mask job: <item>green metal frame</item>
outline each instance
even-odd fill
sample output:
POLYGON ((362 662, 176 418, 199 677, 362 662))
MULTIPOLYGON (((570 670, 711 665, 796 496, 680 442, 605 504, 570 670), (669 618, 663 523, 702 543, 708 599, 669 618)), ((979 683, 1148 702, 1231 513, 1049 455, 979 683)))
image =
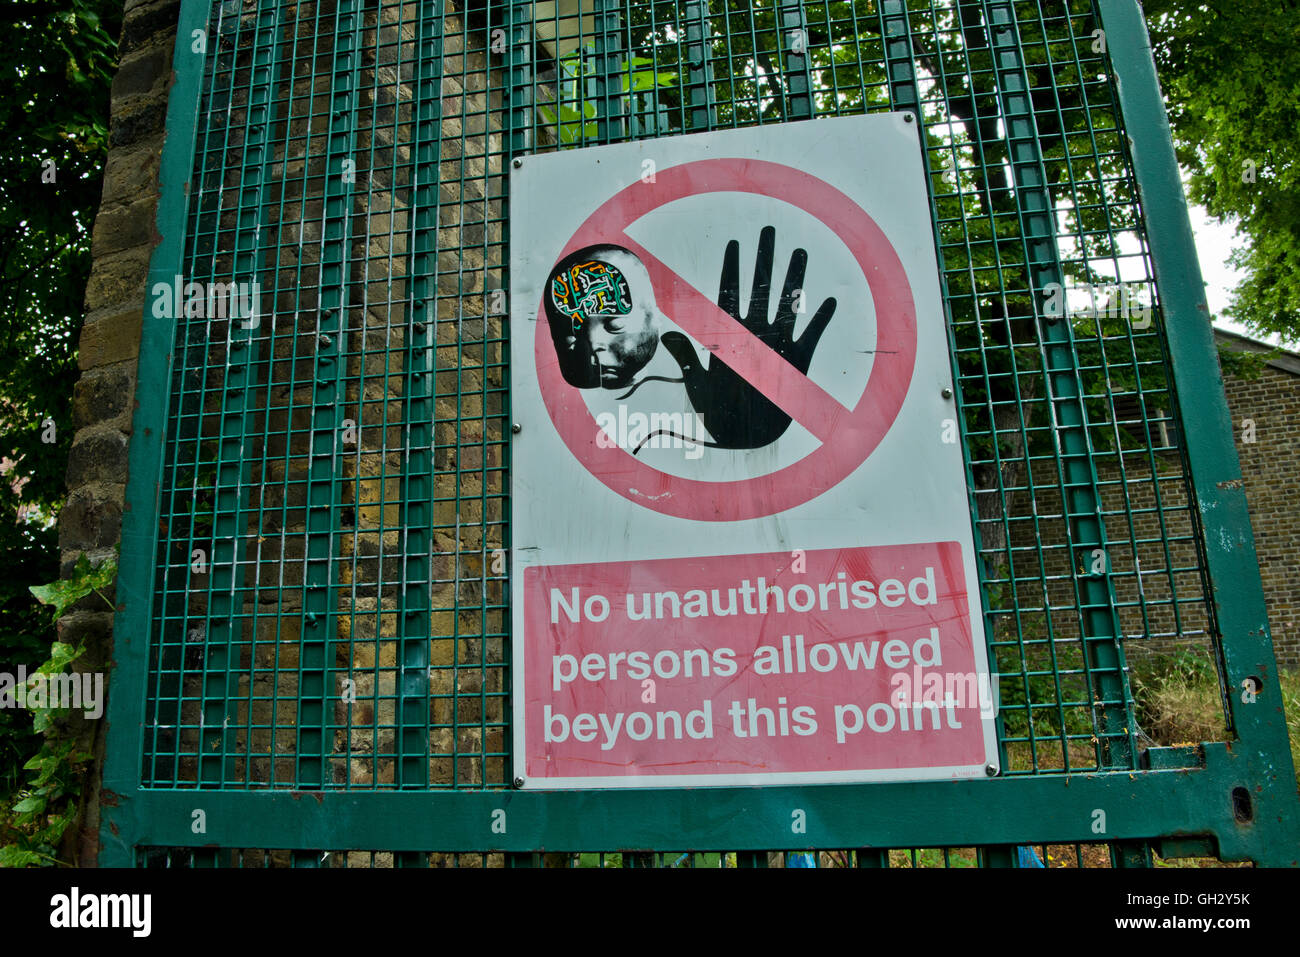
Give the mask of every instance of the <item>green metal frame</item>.
POLYGON ((1207 569, 1214 595, 1232 730, 1253 762, 1250 773, 1259 775, 1253 800, 1279 801, 1275 814, 1291 823, 1275 837, 1282 842, 1277 860, 1293 861, 1298 844, 1294 778, 1280 688, 1239 459, 1233 442, 1234 432, 1225 397, 1193 235, 1147 35, 1138 4, 1124 0, 1098 0, 1112 60, 1121 79, 1118 85, 1121 107, 1132 120, 1129 126, 1137 183, 1143 202, 1153 261, 1167 316, 1166 329, 1184 422, 1197 424, 1184 432, 1206 549, 1207 569), (1261 690, 1252 702, 1244 691, 1250 685, 1261 690))
MULTIPOLYGON (((201 781, 218 787, 142 787, 157 536, 177 323, 145 313, 130 459, 104 786, 101 864, 128 865, 147 847, 278 847, 305 864, 321 849, 394 850, 413 864, 423 851, 737 850, 741 866, 762 866, 767 848, 863 848, 859 866, 888 865, 883 848, 985 846, 986 865, 1013 863, 1015 845, 1109 842, 1117 864, 1149 862, 1149 855, 1216 854, 1224 859, 1294 866, 1300 857, 1300 817, 1275 665, 1244 494, 1181 186, 1140 9, 1135 0, 1096 0, 1129 138, 1160 295, 1227 685, 1233 741, 1148 750, 1138 764, 1110 573, 1085 579, 1076 606, 1083 617, 1086 668, 1103 738, 1097 773, 1019 774, 984 780, 772 788, 661 789, 563 792, 427 787, 428 592, 416 584, 434 575, 431 561, 434 429, 408 427, 402 499, 406 535, 401 611, 398 788, 330 789, 327 632, 336 613, 337 476, 344 310, 347 309, 348 187, 340 178, 326 198, 320 337, 312 360, 321 420, 311 437, 308 575, 304 582, 304 635, 316 617, 321 636, 303 640, 302 699, 318 708, 301 712, 296 789, 220 788, 230 767, 205 761, 201 781), (805 811, 807 828, 791 834, 791 810, 805 811), (1237 693, 1249 681, 1262 688, 1253 704, 1237 693), (204 810, 207 829, 196 834, 194 812, 204 810), (1105 811, 1105 831, 1096 830, 1097 810, 1105 811)), ((423 0, 412 161, 416 214, 411 217, 407 314, 413 319, 405 346, 407 421, 428 420, 436 395, 432 311, 437 286, 440 4, 423 0)), ((1022 234, 1028 238, 1035 301, 1062 276, 1011 2, 988 0, 1022 234)), ((181 274, 203 59, 190 51, 190 34, 207 26, 205 0, 182 0, 150 284, 181 274)), ((1042 322, 1050 402, 1060 424, 1060 487, 1068 516, 1071 554, 1106 546, 1070 324, 1042 322)), ((517 1, 504 4, 512 46, 504 61, 507 158, 531 149, 531 26, 517 1)), ((717 126, 720 104, 712 96, 708 4, 687 3, 684 113, 692 129, 717 126)), ((354 148, 358 105, 350 96, 361 4, 340 2, 329 164, 347 157, 354 148)), ((905 2, 881 4, 890 94, 895 107, 918 107, 905 2)), ((600 140, 617 139, 619 98, 609 91, 623 42, 615 3, 597 0, 600 140)), ((214 555, 209 595, 226 594, 232 623, 241 585, 216 576, 237 571, 242 506, 232 499, 229 544, 214 555)), ((785 120, 813 115, 808 58, 786 49, 783 64, 790 77, 785 120)), ((209 722, 220 718, 235 733, 225 709, 233 669, 208 667, 209 722)), ((228 497, 248 488, 235 457, 218 483, 218 522, 228 497)), ((803 29, 805 4, 779 3, 783 31, 803 29)), ((236 442, 248 420, 233 397, 223 410, 236 442)), ((232 396, 242 385, 233 359, 226 379, 232 396)))

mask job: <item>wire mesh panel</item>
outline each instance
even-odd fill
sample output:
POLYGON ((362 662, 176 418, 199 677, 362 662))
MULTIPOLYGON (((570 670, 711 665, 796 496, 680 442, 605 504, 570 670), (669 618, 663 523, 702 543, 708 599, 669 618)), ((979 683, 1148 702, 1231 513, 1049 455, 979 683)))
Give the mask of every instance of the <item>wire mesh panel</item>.
POLYGON ((145 783, 158 786, 198 783, 223 787, 477 787, 505 783, 502 583, 505 382, 500 319, 489 318, 490 288, 501 289, 500 136, 488 93, 485 56, 466 49, 465 35, 446 36, 431 4, 392 4, 377 10, 345 3, 214 7, 215 35, 201 104, 184 278, 198 290, 235 287, 246 298, 235 310, 180 309, 158 570, 145 783))
MULTIPOLYGON (((921 126, 933 221, 919 224, 938 251, 959 408, 950 440, 964 442, 992 664, 1000 678, 1002 777, 1035 779, 1093 771, 1151 772, 1128 678, 1128 658, 1153 643, 1194 646, 1224 668, 1180 406, 1112 58, 1097 2, 1014 3, 1009 0, 437 2, 433 0, 226 0, 189 14, 206 20, 185 227, 174 281, 151 289, 152 314, 174 337, 165 407, 150 614, 132 623, 147 629, 138 739, 117 738, 144 795, 180 790, 360 792, 494 791, 511 786, 508 640, 509 456, 506 175, 512 156, 663 136, 882 111, 909 110, 921 126)), ((138 864, 189 860, 158 849, 141 833, 138 864)), ((350 833, 343 841, 293 844, 307 863, 310 847, 377 847, 350 833)), ((456 847, 506 848, 504 825, 456 847)))

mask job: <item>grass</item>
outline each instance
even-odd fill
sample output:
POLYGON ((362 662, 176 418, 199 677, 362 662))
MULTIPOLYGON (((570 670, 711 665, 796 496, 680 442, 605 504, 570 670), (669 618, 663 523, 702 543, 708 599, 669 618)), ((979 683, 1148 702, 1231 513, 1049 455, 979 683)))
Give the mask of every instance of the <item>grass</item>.
MULTIPOLYGON (((1176 656, 1156 658, 1133 668, 1132 679, 1136 713, 1140 727, 1159 745, 1168 746, 1191 744, 1225 739, 1225 727, 1218 678, 1210 661, 1185 653, 1176 656)), ((1293 765, 1297 770, 1297 783, 1300 784, 1300 670, 1281 672, 1279 676, 1293 765)))
MULTIPOLYGON (((1184 653, 1176 656, 1154 658, 1135 667, 1131 675, 1136 714, 1140 725, 1157 745, 1168 746, 1192 744, 1207 741, 1223 740, 1226 734, 1218 677, 1209 661, 1200 656, 1184 653)), ((1280 673, 1279 677, 1293 766, 1300 786, 1300 670, 1280 673)), ((1202 867, 1245 866, 1221 862, 1213 858, 1188 858, 1172 860, 1155 860, 1159 867, 1202 867)))

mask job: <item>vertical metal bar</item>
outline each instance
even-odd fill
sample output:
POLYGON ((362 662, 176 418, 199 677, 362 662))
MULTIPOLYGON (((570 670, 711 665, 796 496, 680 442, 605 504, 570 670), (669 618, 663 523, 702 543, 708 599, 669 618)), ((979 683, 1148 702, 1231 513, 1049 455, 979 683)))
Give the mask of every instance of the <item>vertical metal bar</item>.
POLYGON ((1227 688, 1232 730, 1251 746, 1233 750, 1252 762, 1254 820, 1280 822, 1272 840, 1261 841, 1257 863, 1279 867, 1294 858, 1300 826, 1295 789, 1295 778, 1270 632, 1245 492, 1190 223, 1142 11, 1136 0, 1098 0, 1097 7, 1117 85, 1152 254, 1175 387, 1186 428, 1183 438, 1206 544, 1205 559, 1227 688), (1260 688, 1257 694, 1245 694, 1247 682, 1260 688))
MULTIPOLYGON (((508 0, 506 11, 507 54, 506 85, 508 140, 506 158, 524 155, 532 149, 534 56, 533 4, 522 0, 508 0)), ((557 77, 557 123, 560 96, 557 77)))
MULTIPOLYGON (((1106 539, 1098 485, 1069 319, 1048 319, 1041 323, 1043 360, 1059 460, 1063 473, 1063 494, 1073 572, 1078 592, 1085 660, 1097 716, 1098 757, 1103 767, 1135 768, 1136 748, 1124 673, 1125 666, 1108 559, 1102 575, 1081 573, 1080 562, 1090 562, 1096 549, 1106 554, 1106 539)), ((1063 284, 1063 274, 1056 245, 1054 216, 1013 5, 1007 0, 993 0, 984 4, 988 33, 1029 270, 1031 291, 1037 303, 1043 303, 1049 286, 1063 284)))
MULTIPOLYGON (((915 119, 931 217, 932 232, 941 296, 943 304, 953 382, 961 383, 947 273, 944 267, 943 245, 928 146, 925 118, 919 99, 915 76, 915 57, 906 0, 882 0, 880 9, 886 73, 891 103, 895 109, 910 111, 915 119)), ((988 611, 992 605, 988 596, 985 569, 978 568, 982 606, 985 622, 986 642, 995 634, 995 625, 988 611)), ((971 507, 974 550, 977 558, 984 553, 977 507, 972 499, 971 507)), ((971 462, 970 443, 965 440, 961 443, 967 487, 974 491, 976 484, 971 462)), ((997 719, 1000 768, 1007 768, 1007 754, 1000 713, 997 719)), ((963 394, 956 388, 954 397, 957 423, 966 423, 963 394)), ((997 664, 992 655, 987 663, 990 674, 997 670, 997 664)))
POLYGON ((1113 868, 1149 868, 1154 866, 1151 843, 1143 841, 1118 841, 1112 843, 1110 847, 1110 854, 1113 868))
POLYGON ((890 867, 889 849, 873 848, 858 848, 855 853, 856 867, 874 869, 890 867))
POLYGON ((811 94, 812 86, 808 35, 803 0, 779 0, 779 10, 780 40, 785 78, 786 103, 785 120, 809 119, 814 116, 814 108, 811 94))
POLYGON ((328 784, 327 762, 333 746, 332 720, 333 694, 329 654, 336 628, 341 473, 342 429, 345 409, 346 339, 348 324, 356 134, 363 18, 361 0, 339 0, 334 16, 332 81, 330 90, 325 165, 319 301, 313 365, 310 453, 307 486, 305 569, 298 691, 297 747, 295 784, 302 789, 320 789, 328 784))
POLYGON ((627 99, 622 90, 624 80, 630 81, 622 52, 620 23, 623 0, 594 0, 595 20, 596 71, 594 79, 597 111, 597 141, 602 144, 621 141, 626 137, 626 122, 624 108, 627 99))
POLYGON ((683 7, 683 17, 686 21, 687 101, 689 105, 689 130, 697 132, 713 129, 716 124, 716 112, 713 71, 711 56, 711 29, 708 17, 708 0, 687 0, 683 7))
MULTIPOLYGON (((159 544, 165 558, 154 586, 162 590, 155 602, 154 633, 158 639, 151 661, 155 668, 145 716, 149 736, 144 749, 147 765, 144 784, 177 781, 180 762, 179 738, 184 720, 184 673, 192 589, 203 586, 190 561, 195 549, 210 556, 212 528, 199 535, 192 518, 181 555, 176 556, 177 537, 170 531, 159 544)), ((241 47, 239 25, 224 26, 218 10, 213 54, 201 68, 204 94, 200 97, 198 114, 203 122, 195 141, 190 194, 194 199, 175 275, 168 278, 168 284, 187 275, 192 280, 215 278, 218 225, 221 221, 224 169, 212 169, 207 159, 233 149, 228 122, 234 97, 236 52, 241 47), (234 32, 232 49, 221 53, 221 33, 234 32)), ((162 472, 167 514, 175 514, 177 502, 199 494, 201 453, 205 445, 203 432, 206 364, 216 356, 207 322, 189 322, 179 308, 173 318, 177 342, 170 383, 176 395, 174 410, 168 417, 171 442, 162 472), (183 488, 182 477, 188 477, 190 489, 183 488)), ((153 336, 141 342, 157 342, 153 336)))
MULTIPOLYGON (((198 757, 199 785, 220 786, 232 784, 237 774, 238 743, 237 708, 239 689, 240 643, 245 595, 248 511, 251 492, 254 394, 261 345, 264 340, 257 325, 229 319, 214 486, 213 542, 204 633, 205 651, 198 757)), ((264 251, 260 243, 269 196, 273 155, 270 143, 274 95, 280 79, 279 41, 281 4, 276 0, 262 0, 258 8, 253 46, 236 225, 233 275, 236 281, 255 282, 264 251)))
MULTIPOLYGON (((896 109, 913 111, 917 122, 924 131, 924 118, 921 114, 914 73, 914 52, 912 47, 906 0, 882 0, 880 6, 887 78, 892 106, 896 109)), ((932 211, 935 221, 936 254, 941 257, 941 249, 939 242, 937 215, 932 211)), ((922 152, 928 166, 928 156, 924 148, 925 142, 922 136, 922 152)), ((943 278, 942 258, 940 258, 940 274, 943 278)))
MULTIPOLYGON (((509 64, 507 74, 507 124, 506 147, 501 159, 503 176, 502 209, 509 209, 509 169, 513 159, 527 153, 533 134, 533 67, 534 57, 533 4, 524 0, 509 0, 506 10, 509 64)), ((514 673, 510 658, 513 615, 511 609, 512 587, 508 577, 503 584, 504 628, 506 634, 504 654, 509 676, 513 681, 514 673)), ((503 477, 503 516, 505 523, 503 547, 510 549, 509 448, 508 436, 503 445, 504 470, 503 477)), ((507 720, 503 735, 509 769, 513 760, 513 736, 509 731, 514 717, 511 710, 513 696, 508 687, 504 705, 507 720)), ((506 866, 514 868, 541 866, 540 855, 525 853, 506 853, 506 866)), ((505 364, 507 396, 511 331, 508 323, 503 323, 502 357, 505 364)), ((509 258, 509 215, 502 223, 504 257, 509 258)), ((561 95, 557 75, 557 123, 561 95)), ((506 272, 507 296, 511 295, 506 272)), ((510 422, 508 403, 505 422, 510 422)), ((583 101, 579 96, 579 111, 583 101)))
POLYGON ((416 90, 412 136, 412 202, 406 312, 407 319, 403 421, 405 434, 401 497, 403 548, 403 569, 398 620, 400 671, 398 685, 395 780, 398 788, 423 788, 429 785, 429 646, 431 638, 430 600, 434 511, 434 431, 437 228, 440 207, 442 16, 438 0, 422 0, 417 13, 416 90))
POLYGON ((1012 845, 990 845, 977 848, 977 857, 982 867, 991 868, 1013 868, 1017 867, 1018 855, 1016 847, 1012 845))
MULTIPOLYGON (((120 567, 116 590, 119 606, 113 624, 115 666, 107 706, 107 718, 112 731, 106 737, 101 793, 115 797, 101 804, 98 864, 104 867, 130 867, 140 863, 134 850, 139 815, 148 813, 139 803, 145 728, 142 720, 147 696, 150 642, 162 642, 161 630, 153 627, 152 609, 157 557, 157 524, 165 445, 159 429, 167 420, 171 375, 170 360, 181 324, 174 318, 159 318, 147 307, 143 309, 141 341, 154 347, 139 352, 132 433, 129 444, 129 474, 122 523, 120 567)), ((175 78, 168 96, 165 136, 159 168, 159 196, 155 227, 162 238, 151 256, 148 287, 173 282, 183 265, 190 181, 205 59, 192 51, 192 34, 197 30, 207 34, 209 5, 200 1, 181 4, 172 61, 175 78)))
MULTIPOLYGON (((435 331, 437 318, 436 281, 441 147, 442 15, 438 0, 423 0, 417 7, 415 67, 416 85, 412 122, 410 178, 412 199, 407 271, 403 407, 404 456, 401 473, 402 573, 397 609, 398 665, 395 711, 395 783, 398 788, 428 788, 429 782, 431 594, 434 505, 435 331)), ((428 854, 408 851, 393 854, 395 868, 426 868, 429 862, 428 854)))

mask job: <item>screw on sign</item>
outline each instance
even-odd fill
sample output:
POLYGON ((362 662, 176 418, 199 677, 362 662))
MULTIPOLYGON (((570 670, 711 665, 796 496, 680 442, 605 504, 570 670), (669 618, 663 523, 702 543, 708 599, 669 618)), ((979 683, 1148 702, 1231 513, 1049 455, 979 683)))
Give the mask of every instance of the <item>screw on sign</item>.
POLYGON ((531 157, 511 180, 511 409, 517 426, 511 465, 515 773, 524 788, 718 785, 985 777, 998 758, 992 718, 997 695, 988 670, 961 447, 940 441, 939 423, 951 417, 952 379, 916 125, 895 114, 681 137, 531 157), (637 176, 649 159, 656 165, 653 180, 637 176))

